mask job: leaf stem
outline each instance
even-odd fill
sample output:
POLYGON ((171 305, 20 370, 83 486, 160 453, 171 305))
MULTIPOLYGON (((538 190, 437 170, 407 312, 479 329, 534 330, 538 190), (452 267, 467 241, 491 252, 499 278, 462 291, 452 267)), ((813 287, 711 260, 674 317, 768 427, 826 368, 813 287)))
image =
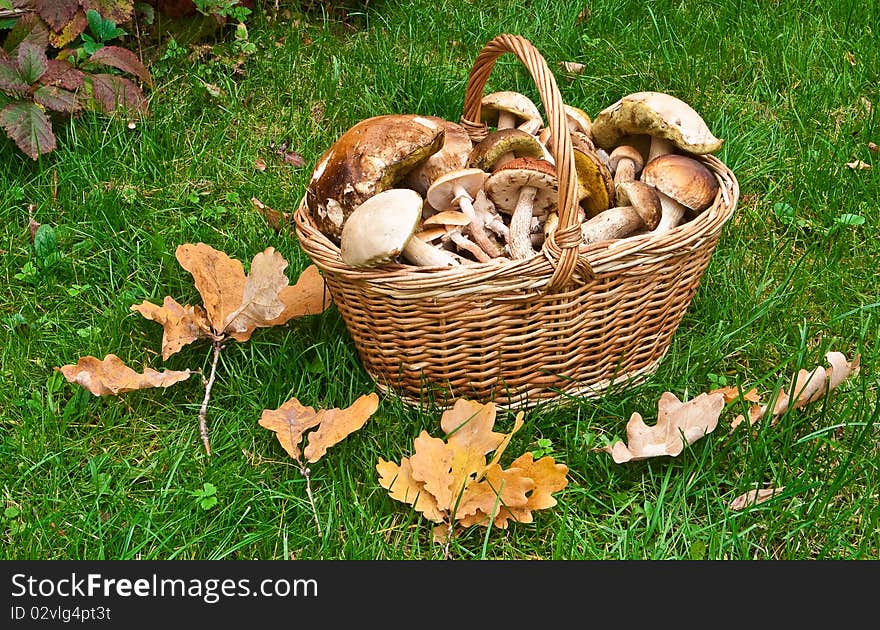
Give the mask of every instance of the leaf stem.
POLYGON ((220 353, 223 347, 223 339, 212 341, 212 350, 213 356, 211 369, 208 380, 205 383, 205 395, 198 415, 201 440, 204 445, 207 455, 210 457, 211 453, 206 420, 208 403, 210 398, 212 388, 216 378, 216 371, 219 359, 220 353))
POLYGON ((319 537, 323 537, 321 528, 312 492, 310 480, 310 470, 301 459, 296 459, 300 472, 306 480, 306 491, 312 511, 313 517, 315 522, 319 537))

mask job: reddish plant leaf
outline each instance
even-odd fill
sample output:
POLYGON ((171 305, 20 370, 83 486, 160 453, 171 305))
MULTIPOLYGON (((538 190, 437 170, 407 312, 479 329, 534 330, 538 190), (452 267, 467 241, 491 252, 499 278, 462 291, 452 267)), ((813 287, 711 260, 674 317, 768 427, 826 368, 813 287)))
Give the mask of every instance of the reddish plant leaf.
POLYGON ((165 388, 188 378, 193 373, 189 370, 159 372, 147 367, 142 374, 127 366, 117 355, 108 354, 102 361, 92 356, 81 357, 76 364, 67 365, 55 369, 63 374, 68 382, 79 384, 97 396, 114 395, 147 388, 161 387, 165 388))
POLYGON ((20 75, 23 81, 28 84, 33 84, 45 73, 48 67, 48 60, 44 48, 36 45, 34 43, 25 41, 19 45, 17 53, 17 61, 20 75))
POLYGON ((29 86, 22 78, 15 63, 8 57, 0 60, 0 89, 10 92, 24 94, 28 90, 29 86))
POLYGON ((76 68, 68 61, 56 59, 48 59, 48 69, 40 79, 40 83, 44 85, 54 85, 69 91, 76 91, 83 86, 85 76, 84 72, 76 68))
POLYGON ((152 78, 148 70, 133 52, 118 46, 108 45, 101 48, 90 57, 89 61, 113 67, 138 77, 146 85, 151 88, 153 87, 152 78))
POLYGON ((33 5, 37 12, 52 28, 56 32, 61 31, 73 17, 79 7, 79 0, 33 0, 33 5))
POLYGON ((75 40, 80 34, 84 32, 88 25, 88 20, 85 14, 82 10, 78 10, 70 21, 60 30, 56 32, 49 32, 48 37, 49 43, 54 47, 60 49, 75 40))
POLYGON ((11 30, 7 33, 6 38, 3 43, 3 47, 8 51, 14 51, 21 43, 26 41, 32 43, 45 50, 49 43, 49 30, 45 24, 36 13, 25 13, 18 20, 11 30))
POLYGON ((61 88, 54 86, 41 86, 34 91, 34 100, 49 110, 66 113, 73 113, 81 109, 80 104, 75 94, 61 88))
POLYGON ((56 141, 49 119, 41 108, 33 102, 15 102, 7 105, 0 111, 0 124, 10 137, 23 152, 35 161, 39 155, 51 152, 56 146, 56 141))
POLYGON ((143 113, 147 111, 147 102, 138 86, 129 79, 111 74, 95 74, 85 76, 85 86, 89 90, 95 106, 104 113, 113 113, 120 108, 130 113, 143 113))

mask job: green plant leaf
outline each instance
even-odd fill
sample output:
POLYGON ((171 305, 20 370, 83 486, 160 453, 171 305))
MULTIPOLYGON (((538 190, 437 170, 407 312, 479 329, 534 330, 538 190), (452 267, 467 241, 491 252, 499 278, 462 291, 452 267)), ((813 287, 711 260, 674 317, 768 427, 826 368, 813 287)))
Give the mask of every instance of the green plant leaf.
POLYGON ((45 73, 48 68, 48 59, 44 48, 37 45, 31 42, 25 41, 18 46, 17 59, 20 75, 23 81, 30 85, 34 83, 45 73))
POLYGON ((34 249, 38 260, 45 262, 57 254, 58 249, 57 244, 57 237, 54 229, 51 225, 45 224, 41 224, 34 235, 34 249))
POLYGON ((835 219, 838 224, 849 225, 861 225, 865 223, 865 219, 863 216, 854 214, 845 213, 840 215, 835 219))
POLYGON ((55 86, 40 86, 34 93, 34 100, 45 108, 49 110, 66 113, 73 113, 81 109, 80 103, 74 93, 55 86))
POLYGON ((20 514, 20 510, 14 506, 10 506, 4 509, 4 517, 8 519, 12 519, 17 518, 20 514))
POLYGON ((152 88, 152 78, 148 70, 134 53, 127 49, 117 46, 108 45, 103 47, 89 57, 89 62, 97 63, 113 67, 136 76, 148 86, 152 88))
POLYGON ((72 20, 79 6, 79 0, 33 0, 33 4, 36 11, 42 19, 50 25, 54 31, 59 32, 72 20))
POLYGON ((126 35, 126 32, 122 29, 117 27, 116 23, 111 19, 105 18, 97 10, 89 9, 86 14, 90 29, 96 40, 101 43, 126 35))
POLYGON ((48 153, 55 149, 56 141, 49 118, 37 104, 29 101, 20 101, 7 104, 0 112, 0 124, 9 136, 23 152, 35 161, 39 155, 48 153))

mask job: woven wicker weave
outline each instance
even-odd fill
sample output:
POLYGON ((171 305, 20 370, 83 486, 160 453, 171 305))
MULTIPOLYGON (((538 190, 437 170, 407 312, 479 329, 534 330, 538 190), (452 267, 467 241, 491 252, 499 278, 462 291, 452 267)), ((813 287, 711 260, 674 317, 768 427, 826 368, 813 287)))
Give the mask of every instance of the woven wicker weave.
POLYGON ((321 271, 339 312, 351 334, 363 366, 383 392, 393 392, 409 405, 434 404, 445 406, 460 397, 511 407, 528 407, 569 397, 601 395, 608 387, 636 383, 654 372, 667 350, 705 270, 725 223, 732 216, 740 193, 733 173, 715 156, 698 157, 716 176, 721 188, 712 206, 694 219, 662 235, 647 234, 584 246, 577 221, 574 161, 561 95, 545 60, 531 44, 519 36, 503 34, 488 42, 475 61, 468 82, 461 122, 476 142, 488 132, 480 120, 480 103, 487 78, 500 54, 512 52, 527 66, 538 89, 551 132, 550 150, 555 159, 559 184, 559 228, 534 257, 524 260, 498 260, 440 269, 393 263, 370 269, 353 269, 341 261, 339 248, 317 229, 303 201, 293 215, 299 244, 321 271))

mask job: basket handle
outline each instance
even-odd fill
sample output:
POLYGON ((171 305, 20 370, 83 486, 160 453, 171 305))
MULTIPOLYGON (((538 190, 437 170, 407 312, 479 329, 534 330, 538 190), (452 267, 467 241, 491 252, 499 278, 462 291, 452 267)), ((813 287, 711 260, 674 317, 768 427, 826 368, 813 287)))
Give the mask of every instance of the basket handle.
POLYGON ((572 145, 562 99, 555 79, 544 58, 529 41, 517 35, 501 34, 489 41, 474 61, 467 85, 461 123, 475 142, 487 136, 487 125, 481 121, 480 110, 486 82, 498 57, 507 52, 514 53, 528 69, 537 87, 550 128, 549 149, 555 161, 559 188, 558 210, 559 226, 543 244, 542 252, 555 269, 545 289, 549 292, 560 290, 576 275, 585 282, 594 276, 592 268, 584 257, 580 256, 578 249, 583 239, 577 215, 577 184, 572 145))

